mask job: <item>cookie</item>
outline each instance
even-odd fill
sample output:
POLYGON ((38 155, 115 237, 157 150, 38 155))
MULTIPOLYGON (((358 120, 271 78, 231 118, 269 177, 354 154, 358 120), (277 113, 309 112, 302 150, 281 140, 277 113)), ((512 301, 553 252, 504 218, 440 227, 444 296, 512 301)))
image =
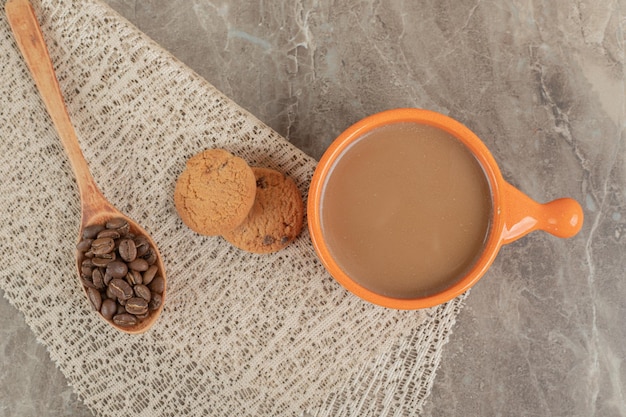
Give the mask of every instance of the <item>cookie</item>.
POLYGON ((174 195, 175 206, 178 213, 184 223, 197 233, 209 236, 220 235, 236 227, 245 220, 255 201, 256 185, 255 176, 252 170, 244 160, 222 149, 208 149, 194 156, 187 161, 186 168, 179 177, 176 184, 174 195))
POLYGON ((256 253, 269 253, 277 251, 285 247, 296 238, 302 229, 303 225, 304 207, 301 195, 296 185, 292 179, 273 169, 252 167, 256 180, 256 196, 254 204, 245 221, 233 230, 223 234, 224 238, 233 245, 245 251, 256 253))

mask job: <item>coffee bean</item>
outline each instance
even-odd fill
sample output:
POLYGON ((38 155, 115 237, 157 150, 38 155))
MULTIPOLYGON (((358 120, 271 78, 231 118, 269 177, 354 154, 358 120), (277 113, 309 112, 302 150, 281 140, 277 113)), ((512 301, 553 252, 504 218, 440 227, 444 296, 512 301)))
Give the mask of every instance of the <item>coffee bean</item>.
POLYGON ((109 272, 105 268, 104 281, 105 285, 108 286, 110 282, 113 278, 109 272))
POLYGON ((114 250, 108 253, 106 253, 98 255, 98 257, 105 259, 111 260, 115 260, 117 257, 116 253, 115 252, 114 250))
POLYGON ((106 293, 107 298, 111 299, 116 300, 116 295, 111 291, 111 287, 107 285, 105 295, 106 293))
POLYGON ((124 239, 120 241, 118 249, 120 256, 124 261, 128 262, 132 262, 136 259, 137 255, 137 249, 135 243, 132 239, 124 239))
POLYGON ((140 258, 138 258, 133 261, 128 263, 128 268, 138 271, 142 272, 148 270, 149 266, 148 262, 144 259, 140 258))
POLYGON ((113 218, 106 222, 106 228, 109 229, 116 229, 120 234, 124 235, 129 233, 129 229, 130 229, 128 222, 126 220, 119 218, 113 218))
POLYGON ((133 289, 136 296, 145 299, 148 303, 151 299, 151 292, 149 288, 145 285, 135 285, 133 289))
POLYGON ((96 288, 95 284, 91 281, 91 277, 81 276, 81 281, 84 286, 88 288, 92 288, 96 289, 96 288))
POLYGON ((149 303, 148 304, 149 309, 152 310, 156 310, 161 306, 162 302, 162 297, 160 294, 156 293, 153 292, 151 295, 151 299, 149 303))
POLYGON ((126 313, 125 307, 122 305, 118 303, 116 305, 116 313, 114 314, 122 314, 126 313))
POLYGON ((114 300, 109 298, 103 301, 101 307, 100 312, 105 319, 110 320, 116 312, 117 310, 117 305, 115 301, 114 300))
POLYGON ((161 276, 156 276, 148 286, 150 289, 152 291, 160 294, 163 293, 165 285, 165 281, 164 280, 161 276))
POLYGON ((147 310, 144 314, 136 315, 136 316, 139 320, 143 320, 148 317, 149 317, 150 313, 150 310, 147 310))
POLYGON ((125 277, 128 272, 128 265, 121 261, 113 261, 107 265, 106 271, 114 278, 120 278, 125 277))
POLYGON ((85 252, 89 250, 93 241, 93 239, 83 239, 77 244, 76 249, 81 252, 85 252))
POLYGON ((116 325, 125 327, 132 326, 137 324, 138 320, 135 316, 127 313, 121 313, 123 314, 118 314, 114 316, 113 317, 113 321, 116 325))
POLYGON ((132 286, 140 284, 142 284, 142 276, 140 272, 132 269, 127 273, 126 277, 126 281, 132 286))
POLYGON ((138 315, 145 314, 148 310, 148 303, 145 299, 137 297, 133 297, 135 298, 130 298, 127 302, 125 306, 127 312, 131 314, 138 315))
POLYGON ((133 290, 131 286, 125 281, 119 278, 115 278, 110 282, 109 287, 112 293, 119 301, 123 300, 127 300, 133 296, 133 290))
POLYGON ((115 244, 113 239, 109 238, 103 238, 101 239, 97 239, 92 242, 91 250, 95 256, 97 256, 109 253, 114 250, 115 244))
POLYGON ((149 249, 147 253, 143 255, 143 257, 147 262, 149 265, 153 265, 156 261, 157 259, 157 255, 155 250, 151 249, 149 249))
POLYGON ((86 275, 84 276, 89 276, 92 274, 93 270, 93 265, 85 265, 84 262, 81 266, 81 274, 86 275))
POLYGON ((87 293, 88 297, 92 304, 95 310, 98 311, 100 310, 102 302, 101 294, 100 293, 97 289, 89 287, 88 289, 87 287, 87 293))
POLYGON ((83 229, 83 238, 86 239, 92 239, 96 237, 98 233, 104 229, 104 226, 100 225, 91 225, 83 229))
POLYGON ((121 235, 120 234, 117 230, 110 229, 106 229, 98 233, 97 238, 99 239, 104 238, 119 239, 121 235))
POLYGON ((93 270, 92 275, 92 280, 94 285, 98 290, 102 290, 105 289, 104 279, 104 275, 101 269, 98 268, 93 270))
POLYGON ((153 279, 158 271, 158 267, 155 265, 151 265, 143 274, 143 284, 146 285, 150 284, 150 283, 153 279))
POLYGON ((130 225, 127 223, 124 224, 124 225, 116 229, 117 230, 119 231, 121 235, 128 235, 128 237, 133 238, 134 236, 134 235, 130 233, 130 225))
POLYGON ((108 229, 117 229, 123 227, 128 224, 126 220, 122 218, 111 218, 113 219, 109 219, 104 226, 108 229))
POLYGON ((137 249, 137 256, 139 257, 143 256, 147 253, 150 248, 150 244, 147 238, 143 237, 144 236, 139 236, 134 239, 135 244, 137 249))
POLYGON ((112 257, 104 258, 106 257, 93 257, 92 260, 93 265, 99 267, 105 267, 111 262, 115 259, 112 257))

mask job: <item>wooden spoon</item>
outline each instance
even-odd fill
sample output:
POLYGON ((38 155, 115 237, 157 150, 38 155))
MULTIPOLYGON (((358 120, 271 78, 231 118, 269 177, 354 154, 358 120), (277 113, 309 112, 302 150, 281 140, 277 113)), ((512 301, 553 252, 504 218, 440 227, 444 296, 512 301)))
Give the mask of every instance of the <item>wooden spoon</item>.
MULTIPOLYGON (((28 0, 8 0, 5 6, 6 14, 17 43, 40 93, 41 97, 57 131, 76 177, 81 203, 81 220, 79 234, 79 242, 85 228, 90 225, 103 224, 114 218, 124 218, 128 223, 132 234, 145 236, 156 253, 159 272, 166 283, 165 269, 159 252, 154 242, 143 228, 118 210, 104 197, 91 175, 81 150, 62 95, 40 27, 37 21, 34 10, 28 0)), ((165 299, 165 288, 162 294, 162 301, 159 308, 151 312, 147 318, 132 326, 120 326, 98 314, 104 320, 122 332, 134 334, 144 332, 152 326, 161 313, 165 299)), ((76 265, 80 284, 88 298, 87 289, 81 282, 81 270, 82 254, 77 251, 76 265)))

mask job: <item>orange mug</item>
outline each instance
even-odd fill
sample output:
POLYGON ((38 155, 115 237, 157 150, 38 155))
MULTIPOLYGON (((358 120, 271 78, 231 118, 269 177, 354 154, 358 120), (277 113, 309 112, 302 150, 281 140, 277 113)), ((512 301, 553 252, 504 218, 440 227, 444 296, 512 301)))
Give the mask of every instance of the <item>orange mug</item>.
POLYGON ((417 309, 431 307, 448 301, 464 293, 482 277, 493 262, 502 245, 518 239, 535 230, 542 230, 562 238, 572 237, 581 229, 583 221, 582 207, 575 201, 566 197, 544 204, 538 203, 505 181, 494 158, 481 140, 469 129, 454 119, 432 111, 408 108, 401 108, 386 111, 367 117, 347 129, 333 142, 321 158, 312 178, 307 202, 308 225, 313 245, 321 261, 333 277, 349 291, 365 300, 381 306, 397 309, 417 309), (351 276, 341 267, 325 236, 321 213, 323 209, 326 186, 337 162, 354 148, 354 144, 365 135, 379 128, 398 123, 414 123, 433 127, 447 133, 462 143, 478 161, 488 184, 491 206, 489 224, 481 251, 471 265, 460 278, 456 276, 450 285, 433 293, 409 298, 399 298, 378 293, 362 285, 357 277, 351 276))

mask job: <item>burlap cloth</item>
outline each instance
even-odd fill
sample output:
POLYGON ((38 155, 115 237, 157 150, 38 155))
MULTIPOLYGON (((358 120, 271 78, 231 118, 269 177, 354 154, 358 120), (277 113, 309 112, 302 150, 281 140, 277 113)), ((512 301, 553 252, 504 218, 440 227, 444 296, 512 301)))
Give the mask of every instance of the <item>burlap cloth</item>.
POLYGON ((77 282, 74 269, 74 250, 79 218, 79 199, 71 168, 11 34, 3 12, 0 18, 0 180, 2 196, 0 206, 0 284, 8 300, 25 315, 26 321, 83 401, 99 416, 264 415, 300 415, 306 411, 313 415, 413 415, 419 412, 431 388, 443 347, 463 301, 462 297, 440 307, 421 311, 394 311, 368 304, 348 293, 332 279, 317 260, 306 229, 292 246, 275 254, 261 256, 244 253, 217 237, 201 237, 185 227, 177 216, 172 200, 175 181, 190 156, 207 147, 226 148, 254 165, 272 167, 293 176, 305 197, 315 162, 190 70, 109 8, 95 0, 75 1, 33 1, 81 145, 94 177, 110 201, 139 222, 152 234, 164 257, 169 281, 167 305, 157 324, 146 335, 130 336, 117 332, 96 317, 77 282))

